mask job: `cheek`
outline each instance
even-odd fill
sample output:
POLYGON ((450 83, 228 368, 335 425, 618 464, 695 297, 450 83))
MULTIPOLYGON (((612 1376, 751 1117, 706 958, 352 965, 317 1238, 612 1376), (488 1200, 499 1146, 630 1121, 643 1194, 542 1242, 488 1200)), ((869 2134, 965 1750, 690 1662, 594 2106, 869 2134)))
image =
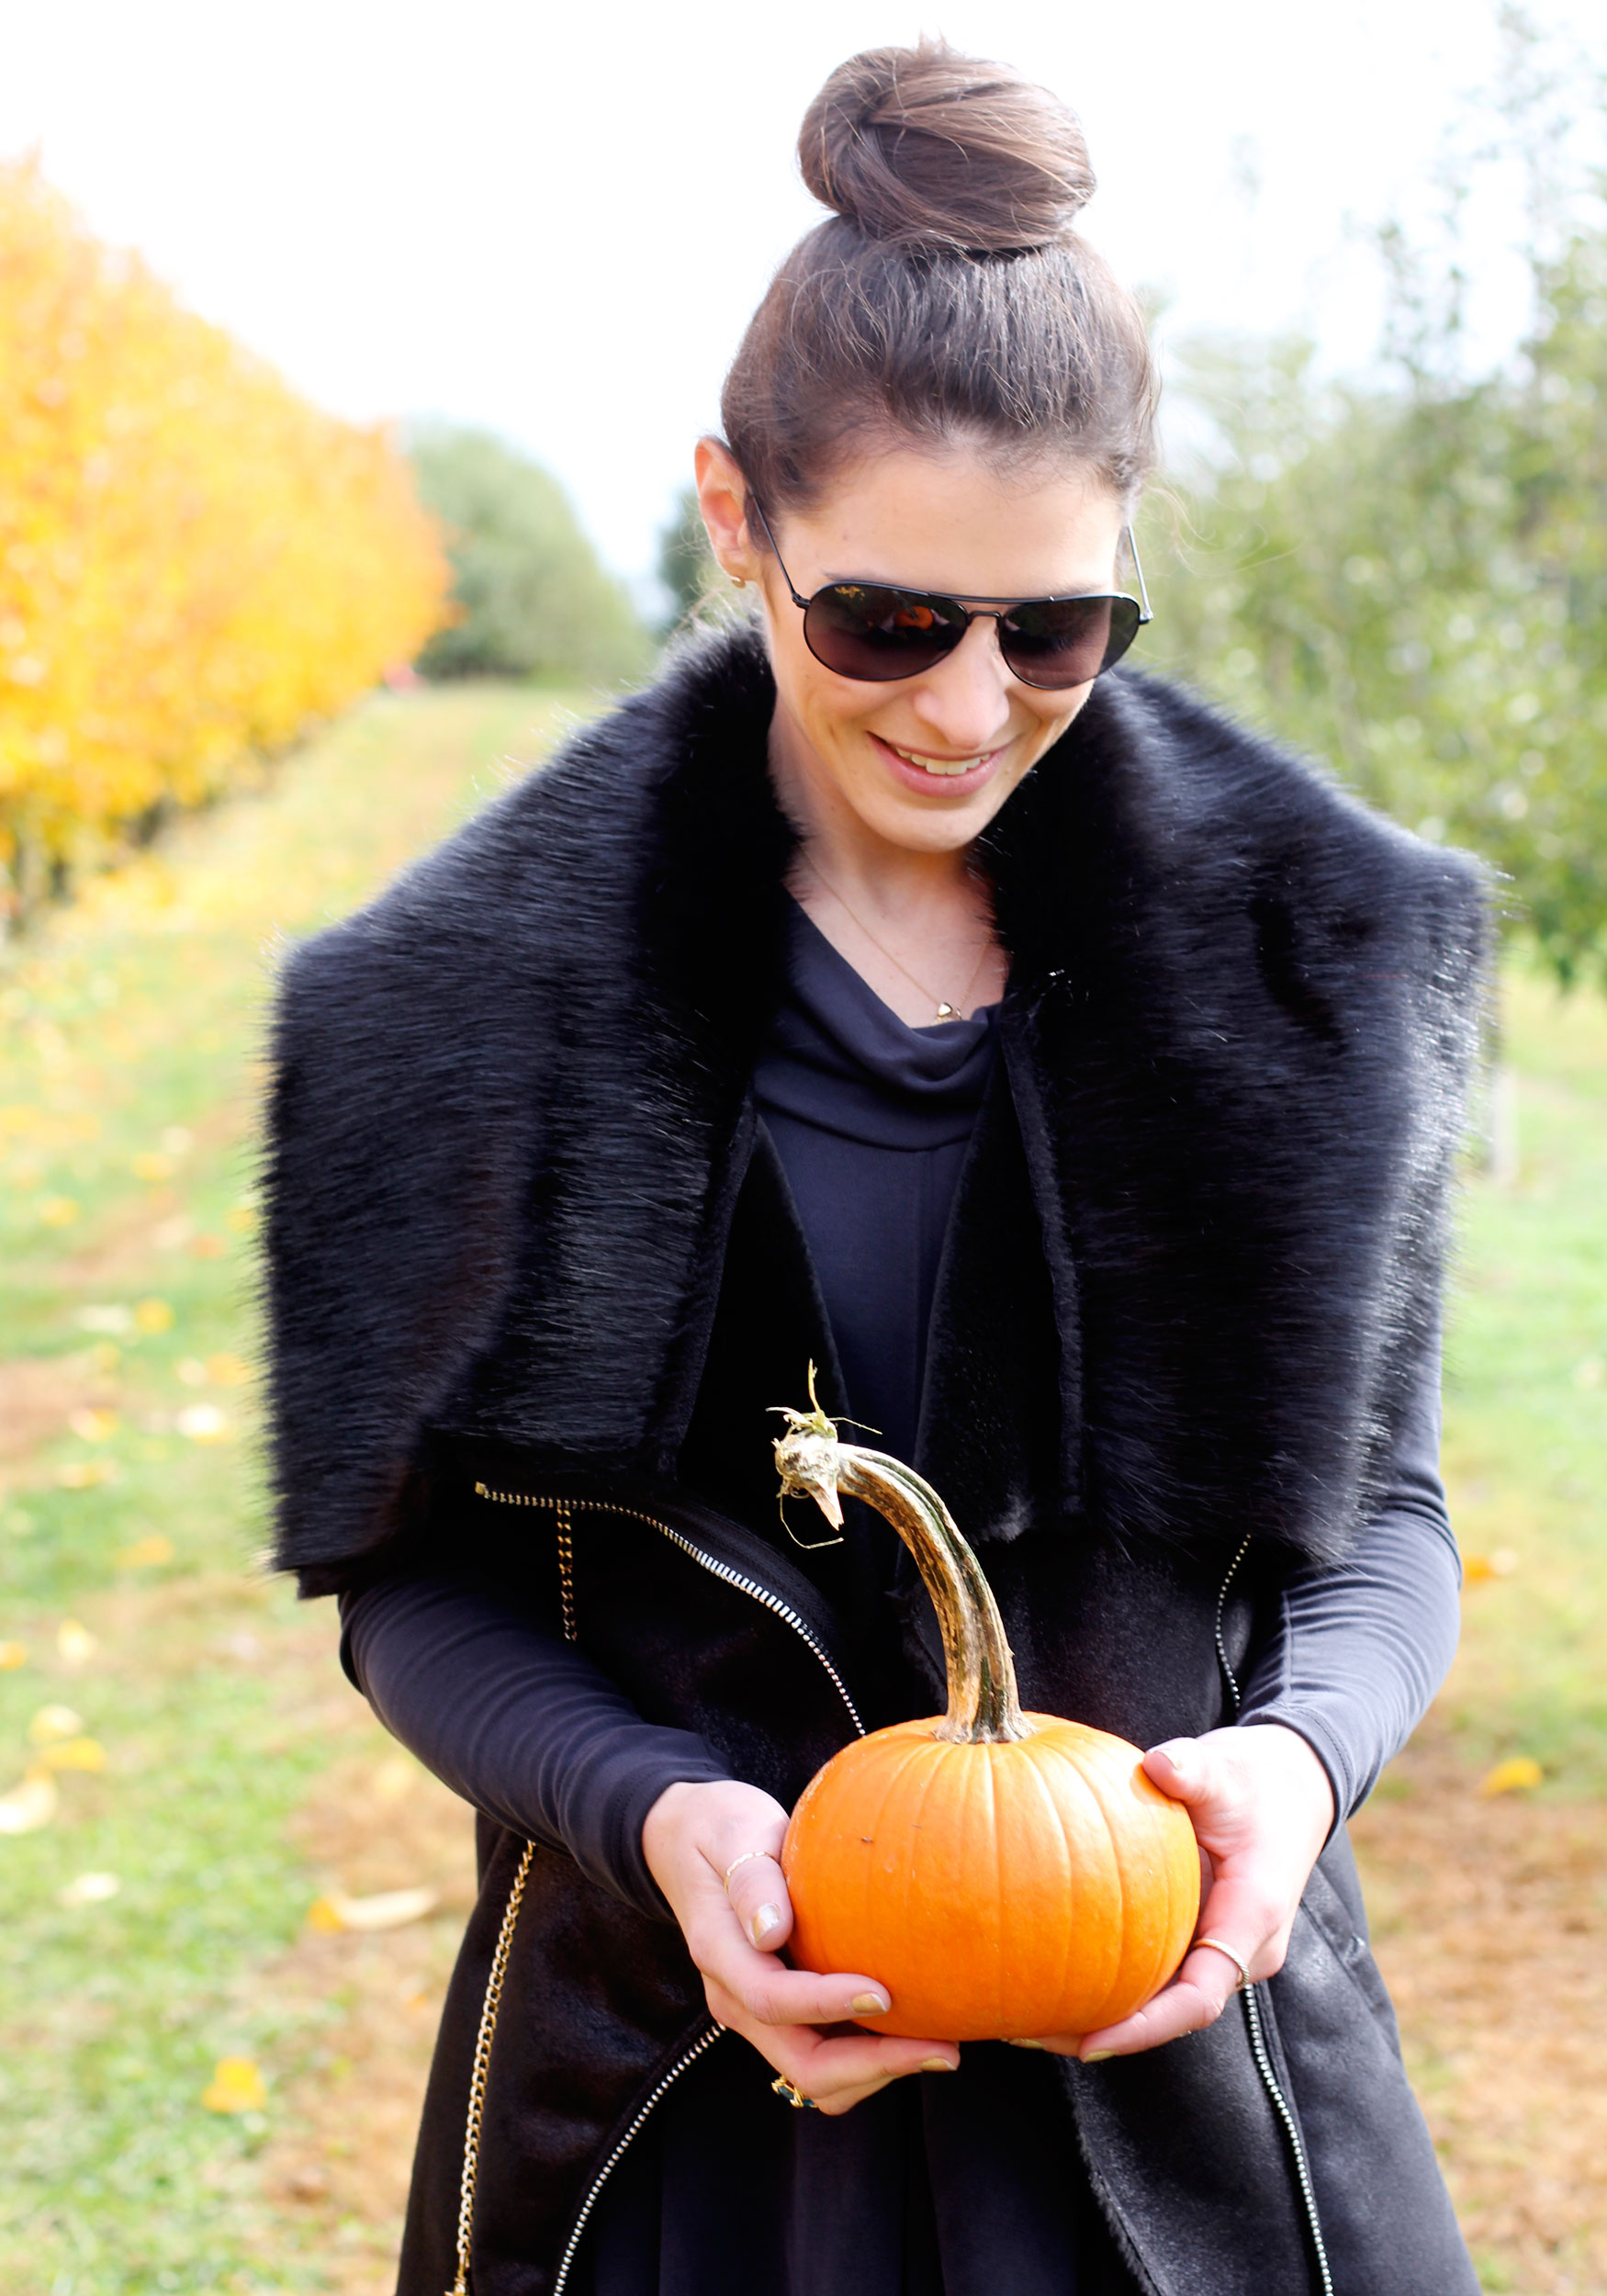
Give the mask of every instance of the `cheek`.
POLYGON ((1091 684, 1070 696, 1043 694, 1033 696, 1030 704, 1036 724, 1029 742, 1034 760, 1044 754, 1067 730, 1084 708, 1093 691, 1091 684))

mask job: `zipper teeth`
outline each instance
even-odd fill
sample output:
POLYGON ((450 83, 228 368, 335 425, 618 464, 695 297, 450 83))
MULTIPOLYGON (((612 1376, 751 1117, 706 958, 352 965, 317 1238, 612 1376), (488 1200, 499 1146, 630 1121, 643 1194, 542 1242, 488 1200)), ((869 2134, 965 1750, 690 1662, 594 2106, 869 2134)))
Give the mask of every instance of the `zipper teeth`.
MULTIPOLYGON (((844 1703, 857 1735, 866 1735, 858 1710, 836 1666, 804 1618, 766 1588, 703 1550, 663 1521, 641 1510, 598 1500, 556 1498, 552 1495, 498 1491, 477 1480, 475 1493, 490 1503, 540 1508, 555 1512, 559 1517, 561 1563, 567 1634, 573 1621, 572 1557, 568 1549, 568 1531, 574 1511, 613 1514, 652 1527, 710 1573, 744 1593, 792 1626, 823 1666, 844 1703)), ((553 2283, 552 2296, 564 2296, 576 2251, 608 2178, 655 2108, 674 2082, 710 2047, 725 2029, 715 2023, 700 2035, 654 2087, 590 2183, 573 2225, 553 2283)))
POLYGON ((591 2213, 609 2177, 653 2110, 674 2082, 719 2038, 725 2028, 713 2023, 663 2076, 647 2097, 602 2166, 587 2194, 566 2246, 553 2283, 552 2296, 562 2296, 573 2260, 591 2213))
POLYGON ((1243 1998, 1252 2048, 1260 2077, 1281 2122, 1293 2161, 1310 2238, 1322 2296, 1333 2296, 1333 2285, 1305 2149, 1295 2118, 1276 2077, 1266 2049, 1256 1986, 1246 1987, 1243 1998))
MULTIPOLYGON (((1243 1989, 1244 2012, 1254 2062, 1260 2077, 1282 2127, 1294 2167, 1320 2285, 1321 2296, 1333 2296, 1332 2281, 1313 2186, 1299 2129, 1266 2050, 1257 1986, 1253 1984, 1243 1989)), ((1244 1536, 1221 1583, 1216 1608, 1215 1638, 1217 1656, 1236 1718, 1242 1705, 1242 1691, 1227 1654, 1223 1627, 1226 1602, 1233 1580, 1250 1548, 1253 1534, 1244 1536)))
POLYGON ((498 1491, 477 1480, 476 1494, 492 1503, 551 1509, 563 1514, 572 1511, 590 1511, 615 1514, 651 1526, 713 1575, 740 1590, 792 1627, 823 1666, 844 1703, 858 1736, 865 1736, 864 1727, 854 1702, 837 1669, 808 1625, 796 1612, 758 1581, 722 1562, 660 1519, 637 1509, 603 1501, 581 1499, 557 1499, 547 1495, 498 1491))
POLYGON ((1227 1655, 1224 1635, 1225 1606, 1231 1582, 1250 1547, 1253 1534, 1246 1534, 1230 1565, 1219 1593, 1215 1620, 1215 1645, 1219 1666, 1231 1700, 1235 1719, 1242 1703, 1242 1694, 1237 1678, 1227 1655))

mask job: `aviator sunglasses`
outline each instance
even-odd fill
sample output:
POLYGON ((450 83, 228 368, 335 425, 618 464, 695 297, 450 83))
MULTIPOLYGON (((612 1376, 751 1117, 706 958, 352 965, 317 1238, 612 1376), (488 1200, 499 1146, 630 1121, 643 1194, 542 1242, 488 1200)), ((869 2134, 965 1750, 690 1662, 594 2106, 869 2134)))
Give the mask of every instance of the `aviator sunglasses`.
POLYGON ((1011 673, 1027 685, 1051 691, 1084 686, 1118 661, 1152 615, 1130 526, 1123 529, 1140 593, 1012 599, 977 597, 970 605, 942 594, 863 581, 833 581, 805 598, 791 580, 762 506, 750 497, 792 598, 804 613, 804 634, 810 651, 825 667, 852 681, 881 682, 910 678, 929 670, 958 647, 974 619, 995 620, 1001 654, 1011 673))

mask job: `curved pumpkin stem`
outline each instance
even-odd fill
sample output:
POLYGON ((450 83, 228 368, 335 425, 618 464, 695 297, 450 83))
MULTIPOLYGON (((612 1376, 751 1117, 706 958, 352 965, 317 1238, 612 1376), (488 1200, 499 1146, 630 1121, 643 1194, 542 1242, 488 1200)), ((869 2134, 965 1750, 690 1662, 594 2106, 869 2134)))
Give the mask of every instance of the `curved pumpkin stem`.
POLYGON ((812 1497, 834 1526, 842 1524, 839 1494, 863 1499, 886 1519, 909 1548, 933 1601, 944 1646, 949 1694, 948 1713, 934 1735, 954 1743, 1007 1742, 1032 1735, 1019 1705, 1013 1662, 995 1599, 976 1558, 937 1492, 912 1469, 888 1456, 838 1441, 835 1426, 816 1404, 808 1415, 788 1411, 789 1432, 774 1446, 783 1494, 812 1497))

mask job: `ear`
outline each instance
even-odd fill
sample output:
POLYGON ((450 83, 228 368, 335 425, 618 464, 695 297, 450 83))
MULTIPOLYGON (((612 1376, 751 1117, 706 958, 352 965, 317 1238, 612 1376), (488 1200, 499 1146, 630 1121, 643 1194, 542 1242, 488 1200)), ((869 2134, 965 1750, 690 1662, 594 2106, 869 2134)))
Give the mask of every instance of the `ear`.
POLYGON ((759 555, 750 541, 746 517, 747 482, 729 449, 720 441, 708 435, 699 441, 693 464, 700 510, 714 555, 722 570, 736 581, 758 581, 760 572, 759 555))

